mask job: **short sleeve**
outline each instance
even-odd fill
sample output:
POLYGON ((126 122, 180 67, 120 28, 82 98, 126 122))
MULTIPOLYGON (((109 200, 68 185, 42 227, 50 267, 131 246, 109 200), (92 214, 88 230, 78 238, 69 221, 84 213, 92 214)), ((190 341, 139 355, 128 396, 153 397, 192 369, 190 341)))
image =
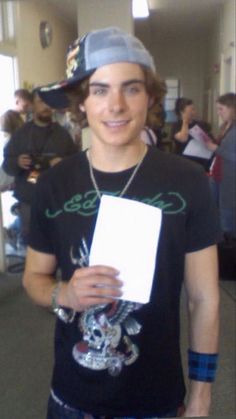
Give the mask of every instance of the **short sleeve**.
POLYGON ((33 201, 31 209, 30 232, 29 237, 29 246, 35 250, 45 253, 54 254, 54 247, 52 243, 51 236, 51 224, 46 216, 46 212, 50 196, 50 191, 49 186, 46 182, 42 182, 40 178, 35 188, 35 192, 33 201))
POLYGON ((219 214, 210 189, 208 179, 205 173, 201 171, 197 171, 191 180, 192 189, 191 190, 192 197, 186 223, 186 252, 191 252, 199 250, 218 243, 222 239, 222 234, 220 229, 219 214))

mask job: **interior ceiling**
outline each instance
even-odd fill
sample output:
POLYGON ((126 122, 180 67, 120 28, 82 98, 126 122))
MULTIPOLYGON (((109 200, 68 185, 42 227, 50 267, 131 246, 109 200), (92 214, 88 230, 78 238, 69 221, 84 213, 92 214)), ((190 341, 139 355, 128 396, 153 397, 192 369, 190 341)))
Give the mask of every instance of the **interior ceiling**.
MULTIPOLYGON (((154 35, 156 30, 160 34, 172 34, 186 36, 202 31, 206 31, 214 22, 219 12, 220 6, 228 0, 148 0, 150 12, 149 19, 139 19, 135 21, 136 27, 142 32, 146 30, 154 35)), ((79 3, 79 0, 47 0, 55 6, 58 12, 66 19, 77 26, 77 7, 79 3)), ((99 0, 100 6, 102 8, 102 0, 99 0)), ((114 2, 118 0, 110 0, 114 2)))

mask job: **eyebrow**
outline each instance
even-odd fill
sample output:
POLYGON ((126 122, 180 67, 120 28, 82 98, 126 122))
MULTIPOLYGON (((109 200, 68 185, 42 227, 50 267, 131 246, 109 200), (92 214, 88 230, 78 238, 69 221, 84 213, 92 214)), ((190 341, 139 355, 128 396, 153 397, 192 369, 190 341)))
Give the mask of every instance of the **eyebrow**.
MULTIPOLYGON (((124 87, 129 86, 131 84, 138 84, 145 85, 145 81, 140 79, 131 79, 126 81, 125 81, 121 83, 121 86, 124 87)), ((89 83, 89 87, 109 87, 111 86, 107 83, 99 82, 93 81, 95 82, 89 83)))

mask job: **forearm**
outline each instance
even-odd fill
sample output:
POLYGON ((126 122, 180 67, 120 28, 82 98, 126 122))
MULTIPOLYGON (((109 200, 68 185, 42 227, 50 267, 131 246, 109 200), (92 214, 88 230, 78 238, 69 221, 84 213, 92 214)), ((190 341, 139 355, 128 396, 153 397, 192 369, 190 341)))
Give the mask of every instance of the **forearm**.
POLYGON ((23 285, 27 293, 32 300, 37 304, 44 307, 51 307, 52 292, 57 282, 53 275, 42 274, 36 273, 29 273, 25 272, 23 279, 23 285))
MULTIPOLYGON (((122 282, 116 278, 119 273, 115 268, 104 266, 95 266, 76 269, 69 280, 60 282, 56 295, 56 300, 58 305, 76 311, 83 311, 90 306, 100 304, 108 304, 114 301, 114 298, 120 297, 122 294, 121 288, 122 282)), ((58 284, 54 275, 57 265, 57 261, 55 255, 40 252, 28 247, 25 270, 23 280, 23 284, 29 296, 38 304, 45 307, 51 306, 52 302, 53 291, 58 284)))
POLYGON ((189 131, 188 124, 183 124, 181 130, 176 133, 174 137, 176 141, 178 141, 182 143, 187 142, 189 135, 189 131))
POLYGON ((190 417, 208 416, 210 408, 211 402, 211 387, 212 387, 211 383, 197 381, 191 380, 189 383, 189 390, 188 397, 186 405, 185 416, 190 417))
MULTIPOLYGON (((216 354, 218 350, 219 318, 218 313, 218 300, 216 299, 210 303, 206 301, 190 304, 189 310, 190 312, 190 319, 189 346, 192 351, 202 354, 216 354)), ((186 413, 187 417, 196 416, 208 416, 211 402, 211 383, 202 381, 189 380, 189 390, 186 413)))
POLYGON ((189 302, 189 343, 190 349, 196 352, 203 353, 216 353, 218 350, 219 321, 219 295, 214 295, 210 302, 208 299, 201 301, 193 302, 189 302))
POLYGON ((185 268, 185 284, 187 293, 189 325, 189 349, 195 353, 190 355, 190 376, 192 380, 190 381, 188 398, 186 412, 186 416, 208 416, 211 400, 211 382, 214 378, 214 371, 209 368, 209 356, 211 364, 216 365, 216 360, 214 356, 218 351, 219 319, 219 290, 217 260, 217 249, 215 245, 186 255, 185 268), (201 369, 203 362, 206 368, 201 369), (203 354, 209 354, 205 358, 203 354))

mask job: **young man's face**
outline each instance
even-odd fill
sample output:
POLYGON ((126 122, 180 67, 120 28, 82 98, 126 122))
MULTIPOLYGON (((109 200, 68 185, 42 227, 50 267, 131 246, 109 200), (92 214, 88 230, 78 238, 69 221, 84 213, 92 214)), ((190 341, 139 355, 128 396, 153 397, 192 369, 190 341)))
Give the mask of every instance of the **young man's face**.
POLYGON ((81 108, 86 112, 88 122, 92 132, 92 138, 93 142, 99 142, 105 145, 120 146, 128 144, 136 141, 140 141, 140 133, 145 123, 148 109, 149 97, 146 91, 144 75, 142 68, 138 64, 124 63, 116 63, 101 67, 94 72, 89 81, 89 94, 81 108))

